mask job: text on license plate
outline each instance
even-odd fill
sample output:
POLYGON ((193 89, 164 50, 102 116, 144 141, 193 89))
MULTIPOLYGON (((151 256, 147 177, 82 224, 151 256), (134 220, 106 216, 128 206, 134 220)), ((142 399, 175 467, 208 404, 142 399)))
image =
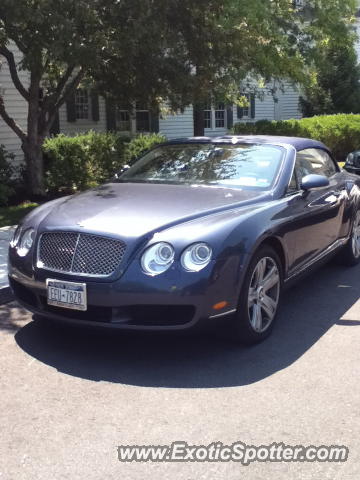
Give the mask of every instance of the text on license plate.
POLYGON ((79 283, 63 281, 51 279, 46 279, 47 293, 47 304, 55 306, 85 311, 87 308, 86 285, 85 283, 79 283))

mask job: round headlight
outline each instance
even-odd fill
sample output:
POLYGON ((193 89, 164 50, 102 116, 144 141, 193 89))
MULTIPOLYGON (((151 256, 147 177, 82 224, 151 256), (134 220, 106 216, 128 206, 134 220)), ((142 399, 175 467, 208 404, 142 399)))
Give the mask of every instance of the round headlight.
POLYGON ((156 275, 160 274, 164 272, 170 267, 174 260, 175 253, 173 247, 169 244, 164 242, 160 242, 150 247, 146 250, 142 256, 141 260, 141 264, 144 272, 152 275, 156 275))
POLYGON ((22 227, 19 225, 16 229, 10 242, 10 245, 13 249, 17 245, 22 231, 22 227))
POLYGON ((211 259, 212 255, 212 250, 210 246, 205 243, 201 242, 192 245, 186 248, 181 257, 181 263, 184 269, 188 271, 197 272, 206 267, 209 263, 211 259))
POLYGON ((35 236, 35 230, 32 228, 28 228, 30 229, 25 230, 20 239, 17 250, 18 255, 22 257, 27 255, 27 254, 31 248, 32 247, 35 236))

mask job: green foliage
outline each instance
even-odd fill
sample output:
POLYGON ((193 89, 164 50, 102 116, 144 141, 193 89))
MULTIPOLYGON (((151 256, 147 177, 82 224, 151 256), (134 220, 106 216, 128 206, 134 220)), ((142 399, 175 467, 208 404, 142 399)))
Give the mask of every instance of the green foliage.
POLYGON ((304 66, 314 57, 319 45, 325 43, 331 38, 335 45, 344 44, 349 36, 348 24, 355 11, 355 0, 307 0, 305 8, 296 8, 291 0, 266 1, 262 0, 81 0, 17 0, 15 9, 13 0, 0 0, 0 47, 8 45, 11 39, 22 50, 23 60, 21 67, 30 70, 41 83, 44 99, 40 108, 53 108, 64 91, 69 67, 72 74, 80 69, 83 73, 81 79, 96 80, 103 90, 122 102, 129 104, 134 101, 147 102, 153 106, 161 99, 168 99, 174 108, 183 108, 197 100, 208 100, 209 96, 226 98, 237 96, 239 84, 250 73, 263 79, 276 78, 291 78, 298 81, 304 80, 304 66))
POLYGON ((123 156, 124 164, 131 164, 139 155, 152 148, 157 144, 164 142, 166 139, 163 135, 159 134, 152 134, 148 135, 140 134, 132 139, 125 147, 123 156))
POLYGON ((132 139, 115 133, 98 133, 91 131, 85 134, 69 137, 62 135, 46 139, 43 148, 45 159, 45 184, 47 192, 51 194, 66 193, 72 193, 90 188, 108 180, 118 171, 142 152, 163 141, 164 137, 156 134, 150 135, 141 135, 132 139))
POLYGON ((0 145, 0 206, 7 205, 10 196, 14 194, 14 179, 15 169, 11 163, 12 163, 14 159, 14 155, 6 152, 4 145, 0 145))
POLYGON ((17 225, 23 217, 36 207, 38 206, 38 203, 24 202, 20 204, 13 206, 0 207, 0 228, 6 226, 13 225, 17 225))
POLYGON ((337 161, 343 162, 351 151, 360 149, 360 115, 355 115, 337 114, 339 115, 318 116, 297 120, 293 119, 284 121, 272 121, 264 120, 253 123, 238 123, 234 125, 233 131, 237 134, 264 135, 274 135, 303 137, 318 140, 322 142, 331 149, 337 161))
POLYGON ((316 65, 315 72, 309 77, 309 81, 305 83, 304 93, 304 97, 300 99, 300 104, 305 117, 324 114, 345 113, 360 113, 360 69, 356 52, 353 43, 345 46, 339 46, 330 41, 330 44, 319 47, 318 57, 315 63, 316 65))
POLYGON ((59 135, 53 138, 46 139, 44 143, 43 149, 45 157, 45 186, 47 191, 51 193, 55 193, 59 192, 70 193, 92 187, 112 176, 116 170, 120 168, 122 164, 122 154, 125 143, 118 138, 118 136, 110 133, 102 133, 88 132, 90 133, 69 137, 63 135, 59 135))
POLYGON ((262 0, 153 0, 124 0, 111 8, 103 9, 100 15, 104 25, 116 25, 112 32, 111 40, 101 54, 98 70, 93 71, 101 89, 125 104, 140 100, 155 106, 160 99, 167 99, 172 109, 183 108, 188 105, 205 103, 211 98, 235 104, 239 96, 239 84, 246 81, 250 73, 252 80, 289 79, 304 83, 307 77, 307 67, 312 63, 320 44, 328 42, 330 37, 336 45, 348 44, 350 38, 349 23, 355 11, 355 0, 307 0, 305 8, 296 8, 291 0, 266 1, 262 0))
MULTIPOLYGON (((307 68, 313 61, 320 45, 328 43, 330 38, 335 46, 348 45, 350 21, 355 11, 355 0, 306 0, 304 8, 298 8, 289 0, 98 0, 0 0, 0 54, 5 57, 9 65, 14 86, 28 103, 28 124, 37 127, 24 130, 11 118, 0 98, 0 114, 21 140, 29 173, 29 190, 35 194, 43 194, 41 147, 59 108, 81 83, 88 86, 96 84, 98 90, 116 104, 125 104, 128 108, 136 102, 144 103, 154 112, 166 101, 173 110, 182 109, 191 104, 201 106, 210 99, 230 103, 237 103, 240 82, 246 87, 249 75, 253 81, 249 89, 273 79, 290 79, 303 84, 307 76, 307 68), (22 85, 18 73, 23 68, 30 72, 31 88, 22 85), (15 61, 10 48, 14 44, 20 49, 22 58, 20 62, 15 61)), ((87 169, 78 184, 88 184, 87 169)), ((81 155, 75 141, 76 159, 82 165, 81 155)), ((204 119, 200 119, 196 130, 203 130, 204 119)))

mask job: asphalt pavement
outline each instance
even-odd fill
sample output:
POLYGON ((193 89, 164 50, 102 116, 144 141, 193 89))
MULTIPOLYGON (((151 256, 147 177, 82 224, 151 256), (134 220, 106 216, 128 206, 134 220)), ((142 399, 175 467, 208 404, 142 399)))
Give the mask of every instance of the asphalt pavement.
POLYGON ((0 385, 1 399, 0 422, 0 480, 66 479, 75 480, 213 479, 290 480, 358 480, 360 476, 360 299, 360 267, 348 269, 332 264, 322 268, 285 294, 282 308, 272 337, 258 346, 247 348, 236 345, 215 332, 182 335, 103 332, 61 326, 35 320, 15 303, 0 306, 0 385), (255 445, 277 442, 294 445, 347 445, 351 451, 346 463, 254 463, 246 467, 234 462, 122 463, 117 459, 117 445, 165 445, 177 440, 203 445, 218 441, 228 444, 239 441, 255 445))
POLYGON ((7 266, 7 255, 9 242, 15 228, 14 226, 9 226, 0 228, 0 290, 8 287, 7 266))

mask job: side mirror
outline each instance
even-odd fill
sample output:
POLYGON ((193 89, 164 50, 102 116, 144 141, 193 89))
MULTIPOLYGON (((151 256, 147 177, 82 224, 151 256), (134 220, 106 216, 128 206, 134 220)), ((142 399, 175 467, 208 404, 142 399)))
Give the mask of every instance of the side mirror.
POLYGON ((330 183, 328 178, 322 175, 312 174, 303 177, 301 183, 300 188, 305 191, 307 191, 313 189, 325 187, 329 186, 330 183))
POLYGON ((360 176, 360 151, 355 151, 350 153, 347 157, 346 162, 343 168, 348 172, 351 173, 359 174, 360 176))

